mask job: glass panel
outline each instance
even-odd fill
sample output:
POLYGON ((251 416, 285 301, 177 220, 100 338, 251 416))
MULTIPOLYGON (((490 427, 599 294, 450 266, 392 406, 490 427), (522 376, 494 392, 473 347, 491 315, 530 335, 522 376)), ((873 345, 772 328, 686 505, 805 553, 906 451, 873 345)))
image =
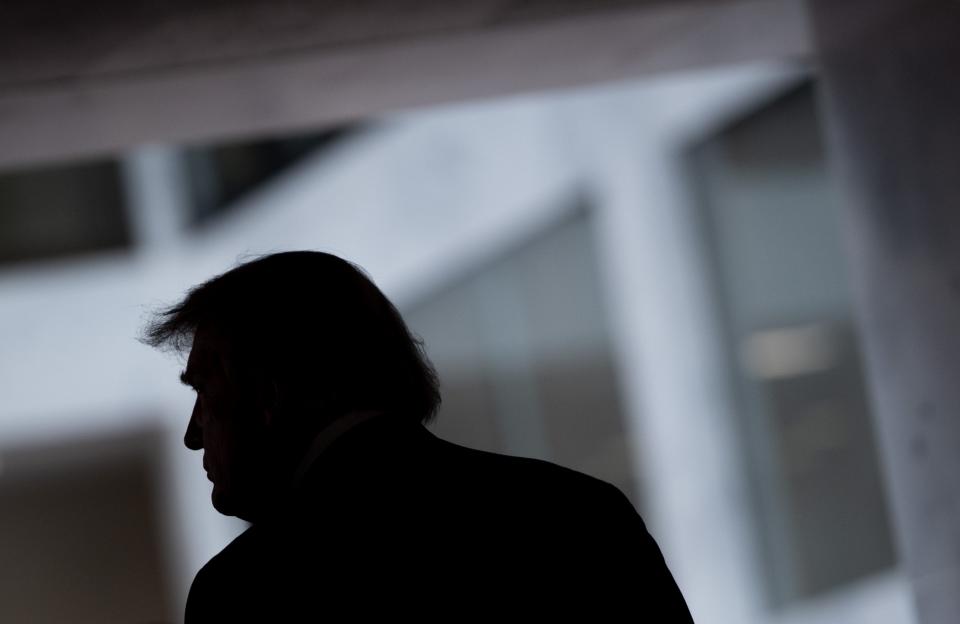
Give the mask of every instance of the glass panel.
POLYGON ((715 281, 720 323, 728 346, 731 376, 736 392, 747 474, 754 487, 758 534, 770 601, 776 605, 810 596, 891 566, 895 559, 860 358, 860 349, 850 307, 836 198, 827 176, 812 88, 808 83, 732 124, 692 149, 690 163, 700 187, 700 205, 709 266, 715 281))
POLYGON ((185 150, 184 155, 193 221, 199 223, 223 211, 244 195, 268 181, 301 159, 321 149, 330 147, 355 128, 345 126, 310 133, 190 147, 185 150))
POLYGON ((434 427, 442 437, 476 448, 549 460, 614 483, 633 499, 636 491, 624 429, 623 413, 595 257, 593 236, 587 213, 581 210, 442 288, 402 312, 414 331, 422 336, 441 377, 444 404, 434 427))
POLYGON ((127 246, 130 242, 129 226, 126 217, 119 168, 114 160, 98 160, 58 164, 26 169, 12 169, 0 172, 0 263, 42 259, 127 246))

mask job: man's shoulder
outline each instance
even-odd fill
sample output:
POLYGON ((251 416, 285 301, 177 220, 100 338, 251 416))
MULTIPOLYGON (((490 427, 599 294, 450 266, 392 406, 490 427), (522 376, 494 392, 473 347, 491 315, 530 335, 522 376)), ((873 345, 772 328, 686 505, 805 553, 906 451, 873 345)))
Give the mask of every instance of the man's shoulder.
POLYGON ((256 550, 255 545, 257 538, 252 526, 242 532, 210 559, 205 565, 201 567, 196 576, 196 580, 207 581, 218 575, 222 571, 227 571, 235 569, 237 561, 248 558, 252 550, 256 550))
POLYGON ((450 476, 465 484, 473 482, 478 488, 506 495, 513 494, 537 503, 572 501, 583 502, 585 498, 603 507, 617 507, 628 500, 623 492, 613 484, 598 478, 544 459, 510 455, 475 449, 439 439, 441 456, 448 458, 443 463, 450 476))
POLYGON ((218 604, 222 604, 225 594, 233 584, 229 577, 237 572, 237 562, 247 559, 243 552, 249 548, 251 529, 248 528, 200 568, 191 584, 187 598, 185 618, 188 623, 192 621, 209 621, 218 604))

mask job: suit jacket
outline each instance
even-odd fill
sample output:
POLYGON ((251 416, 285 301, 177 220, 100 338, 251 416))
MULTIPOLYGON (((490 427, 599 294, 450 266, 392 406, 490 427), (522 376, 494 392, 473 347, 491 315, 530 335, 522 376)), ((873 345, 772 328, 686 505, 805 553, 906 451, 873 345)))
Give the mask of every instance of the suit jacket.
POLYGON ((692 623, 686 604, 645 524, 624 495, 610 484, 547 462, 483 452, 443 441, 422 427, 385 415, 363 423, 343 435, 318 457, 294 495, 264 520, 255 523, 201 569, 193 582, 186 605, 186 623, 254 621, 271 622, 338 621, 405 617, 447 621, 515 615, 554 617, 589 616, 595 621, 616 616, 637 622, 692 623))

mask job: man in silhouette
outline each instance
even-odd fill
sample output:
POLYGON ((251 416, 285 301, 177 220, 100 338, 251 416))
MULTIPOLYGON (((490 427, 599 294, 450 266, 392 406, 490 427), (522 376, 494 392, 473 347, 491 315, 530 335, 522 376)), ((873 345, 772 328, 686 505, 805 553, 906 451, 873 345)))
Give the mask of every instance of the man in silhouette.
POLYGON ((266 256, 239 266, 191 290, 181 302, 161 312, 146 329, 145 342, 190 353, 182 379, 198 393, 184 439, 187 448, 203 451, 203 465, 213 485, 212 502, 217 511, 247 520, 252 525, 199 571, 188 596, 185 622, 274 622, 413 617, 446 621, 514 615, 603 619, 615 615, 643 622, 692 622, 686 605, 644 523, 623 494, 612 485, 550 463, 474 450, 438 439, 422 426, 432 418, 440 402, 437 377, 418 340, 412 337, 396 309, 357 267, 335 256, 317 252, 288 252, 266 256))

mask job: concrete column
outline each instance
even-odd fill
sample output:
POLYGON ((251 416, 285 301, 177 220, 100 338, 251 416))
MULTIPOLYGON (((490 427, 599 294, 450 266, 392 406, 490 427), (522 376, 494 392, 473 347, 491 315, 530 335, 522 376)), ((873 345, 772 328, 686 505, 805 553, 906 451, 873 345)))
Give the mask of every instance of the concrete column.
POLYGON ((179 244, 189 217, 189 212, 184 164, 177 148, 165 145, 154 144, 141 146, 129 152, 123 159, 123 169, 127 191, 127 204, 135 241, 139 250, 148 253, 169 251, 169 247, 179 244))
POLYGON ((912 584, 919 621, 925 624, 960 623, 960 75, 960 2, 953 0, 811 0, 810 7, 817 42, 831 152, 846 197, 849 248, 876 417, 903 566, 912 584))

